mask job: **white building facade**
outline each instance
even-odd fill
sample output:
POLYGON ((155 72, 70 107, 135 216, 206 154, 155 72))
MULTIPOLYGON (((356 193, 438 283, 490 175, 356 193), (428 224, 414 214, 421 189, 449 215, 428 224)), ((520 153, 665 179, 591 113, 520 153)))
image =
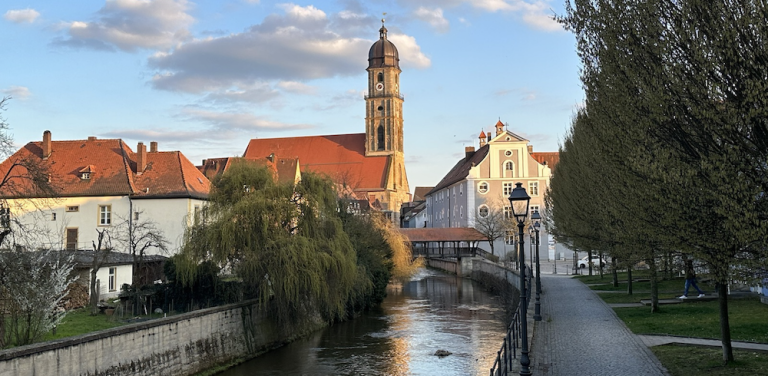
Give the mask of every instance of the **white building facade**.
MULTIPOLYGON (((516 183, 520 182, 530 196, 530 212, 538 211, 543 215, 545 193, 552 175, 552 170, 549 165, 556 162, 556 153, 534 153, 528 140, 505 129, 504 124, 498 121, 494 138, 481 132, 479 148, 469 147, 465 148, 465 158, 461 159, 427 195, 427 204, 426 213, 429 227, 476 227, 478 218, 487 216, 492 210, 501 210, 506 218, 510 218, 512 214, 508 198, 516 183)), ((507 258, 515 256, 515 239, 518 230, 515 226, 504 236, 494 242, 494 254, 507 258)), ((540 259, 545 260, 554 258, 554 252, 550 253, 548 245, 548 235, 542 225, 540 232, 540 259)), ((526 227, 525 245, 527 257, 531 245, 526 227)), ((490 246, 480 246, 490 252, 490 246)))

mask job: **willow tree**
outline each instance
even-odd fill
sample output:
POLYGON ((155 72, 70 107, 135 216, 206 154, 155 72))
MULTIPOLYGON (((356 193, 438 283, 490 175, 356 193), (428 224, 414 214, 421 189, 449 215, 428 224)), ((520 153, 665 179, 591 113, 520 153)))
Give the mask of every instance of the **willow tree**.
POLYGON ((213 180, 209 204, 204 210, 198 223, 189 229, 182 252, 187 262, 180 265, 180 278, 190 282, 194 277, 194 266, 205 259, 231 269, 244 283, 246 291, 251 291, 260 301, 260 307, 267 310, 281 324, 301 325, 317 313, 328 322, 346 317, 346 306, 358 276, 355 252, 337 214, 337 197, 330 180, 311 174, 303 174, 301 182, 296 185, 278 184, 270 171, 251 162, 241 161, 213 180))

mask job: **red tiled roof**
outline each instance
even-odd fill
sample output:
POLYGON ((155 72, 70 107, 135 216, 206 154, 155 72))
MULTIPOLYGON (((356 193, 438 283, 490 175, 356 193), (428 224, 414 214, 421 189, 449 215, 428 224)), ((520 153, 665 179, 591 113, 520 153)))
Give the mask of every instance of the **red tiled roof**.
POLYGON ((228 169, 231 163, 232 158, 224 157, 226 158, 212 158, 203 160, 202 166, 196 166, 198 170, 204 174, 209 180, 222 173, 228 169))
MULTIPOLYGON (((43 159, 42 142, 30 142, 0 164, 0 174, 4 175, 17 160, 28 159, 48 169, 51 183, 60 197, 129 195, 147 197, 165 197, 169 196, 207 198, 210 182, 179 152, 147 152, 147 166, 144 173, 136 174, 136 154, 121 139, 102 139, 90 138, 86 140, 62 141, 51 141, 51 151, 48 159, 43 159), (81 178, 84 172, 90 173, 87 179, 81 178)), ((0 196, 10 198, 19 196, 19 190, 9 186, 0 188, 0 196)), ((16 188, 30 189, 24 179, 18 178, 16 188)), ((25 175, 27 170, 19 169, 18 174, 25 175)), ((35 193, 30 194, 35 197, 35 193)))
POLYGON ((244 154, 245 158, 254 160, 263 158, 273 153, 283 158, 299 158, 302 173, 309 171, 324 174, 336 181, 342 181, 358 189, 386 189, 386 182, 387 168, 389 161, 389 156, 365 156, 365 133, 353 134, 261 139, 252 139, 249 144, 244 154))
MULTIPOLYGON (((248 161, 253 162, 260 166, 264 166, 268 168, 279 183, 296 183, 297 171, 299 164, 298 158, 276 158, 273 154, 265 158, 255 159, 248 159, 248 161)), ((202 166, 195 166, 198 170, 210 179, 227 171, 234 162, 245 159, 237 157, 232 158, 212 158, 204 160, 202 166)))
POLYGON ((147 166, 143 173, 134 176, 134 185, 138 190, 136 194, 137 198, 164 197, 184 197, 207 198, 210 187, 210 181, 179 151, 172 151, 168 152, 147 152, 147 166))
POLYGON ((545 164, 548 166, 554 171, 555 167, 559 161, 559 152, 535 152, 530 155, 541 164, 545 164))
POLYGON ((450 241, 488 241, 487 237, 474 228, 399 228, 398 230, 412 242, 427 242, 450 241))
POLYGON ((414 202, 419 201, 425 201, 426 199, 426 194, 434 188, 435 187, 416 187, 414 193, 413 200, 414 202))

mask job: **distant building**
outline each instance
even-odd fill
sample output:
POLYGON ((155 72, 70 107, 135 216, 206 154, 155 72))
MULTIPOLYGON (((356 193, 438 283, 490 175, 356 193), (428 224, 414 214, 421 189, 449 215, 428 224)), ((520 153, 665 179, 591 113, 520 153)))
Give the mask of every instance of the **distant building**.
MULTIPOLYGON (((10 209, 12 218, 33 232, 25 241, 32 242, 31 246, 54 249, 91 250, 98 237, 97 230, 107 230, 113 240, 112 245, 117 247, 116 238, 125 237, 131 226, 141 222, 153 222, 161 235, 169 241, 170 253, 174 253, 181 246, 187 225, 208 198, 209 181, 180 151, 159 151, 157 142, 151 142, 149 152, 143 143, 139 143, 135 152, 120 139, 98 139, 92 136, 85 140, 53 141, 51 132, 45 130, 42 141, 31 141, 0 164, 0 173, 4 176, 13 168, 12 179, 0 188, 0 197, 10 209), (14 163, 28 160, 47 169, 49 181, 55 189, 53 195, 47 196, 28 189, 28 172, 14 163)), ((149 248, 147 254, 160 254, 160 249, 149 248)), ((129 252, 129 249, 114 249, 120 252, 129 252)))
MULTIPOLYGON (((539 210, 543 215, 544 197, 554 167, 559 159, 557 153, 534 153, 533 148, 525 138, 505 129, 505 125, 500 121, 495 124, 495 137, 483 131, 479 136, 479 150, 472 147, 465 147, 465 155, 441 180, 437 185, 426 194, 426 212, 428 227, 475 227, 477 219, 486 215, 494 208, 501 210, 509 218, 512 214, 508 198, 516 183, 521 182, 531 198, 529 211, 539 210)), ((513 251, 514 239, 517 233, 516 229, 494 243, 494 248, 497 255, 513 251)), ((548 258, 548 235, 543 228, 540 234, 542 259, 548 258)))
POLYGON ((399 90, 399 54, 394 44, 387 39, 387 29, 382 25, 380 32, 380 39, 371 46, 368 57, 368 93, 365 97, 366 114, 365 121, 365 133, 264 139, 251 139, 243 156, 247 159, 261 159, 271 155, 287 158, 299 158, 301 172, 310 171, 327 175, 344 190, 350 190, 358 200, 366 200, 374 207, 379 207, 396 223, 399 219, 399 212, 402 204, 411 201, 404 160, 403 139, 403 117, 402 106, 404 99, 399 90))
POLYGON ((427 227, 427 221, 428 219, 426 210, 426 194, 434 187, 416 187, 414 191, 413 200, 412 202, 404 203, 401 208, 401 228, 408 228, 427 227))

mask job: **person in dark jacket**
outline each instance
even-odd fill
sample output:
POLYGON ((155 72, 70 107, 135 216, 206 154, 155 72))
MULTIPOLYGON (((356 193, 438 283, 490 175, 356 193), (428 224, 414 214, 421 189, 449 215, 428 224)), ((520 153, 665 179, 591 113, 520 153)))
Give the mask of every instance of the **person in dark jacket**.
POLYGON ((684 294, 678 298, 681 299, 688 299, 688 292, 691 285, 699 292, 698 298, 701 298, 705 296, 704 292, 697 286, 696 280, 696 276, 695 271, 693 265, 693 261, 690 259, 686 259, 685 263, 686 265, 686 276, 684 294))

